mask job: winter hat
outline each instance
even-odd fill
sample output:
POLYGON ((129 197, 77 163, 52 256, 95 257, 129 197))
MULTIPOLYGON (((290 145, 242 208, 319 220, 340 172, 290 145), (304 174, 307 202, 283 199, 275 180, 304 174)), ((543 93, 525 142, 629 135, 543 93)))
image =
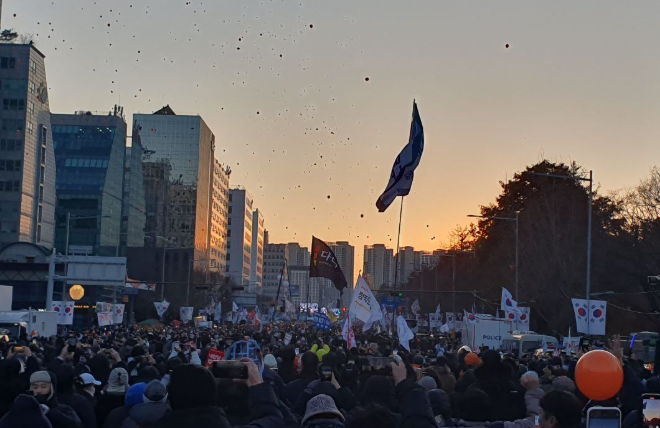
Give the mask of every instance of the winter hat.
POLYGON ((430 391, 438 388, 435 380, 431 377, 429 376, 425 376, 423 377, 418 382, 418 384, 423 387, 426 391, 430 391))
POLYGON ((469 367, 479 367, 482 363, 481 359, 477 356, 477 354, 470 352, 465 357, 465 364, 469 367))
POLYGON ((144 395, 144 402, 151 402, 164 403, 167 399, 168 394, 165 385, 158 380, 154 380, 148 383, 144 395))
POLYGON ((451 412, 451 407, 449 397, 446 392, 440 389, 436 389, 427 392, 427 393, 431 407, 435 416, 441 415, 444 417, 450 416, 451 412))
POLYGON ((126 370, 122 368, 116 368, 111 371, 108 381, 107 394, 125 394, 129 387, 128 374, 126 370))
POLYGON ((180 410, 211 406, 215 406, 217 392, 215 379, 209 370, 203 367, 185 363, 177 366, 172 370, 169 386, 169 400, 173 410, 180 410))
POLYGON ((552 385, 552 390, 559 390, 574 393, 576 389, 575 384, 571 379, 565 376, 559 376, 553 380, 552 385))
POLYGON ((306 409, 305 415, 302 421, 303 426, 310 418, 324 414, 331 414, 339 417, 342 422, 344 421, 344 416, 337 408, 332 398, 324 394, 320 394, 308 401, 306 409))
POLYGON ((459 354, 461 351, 465 352, 470 353, 473 351, 466 345, 462 346, 459 350, 459 354))
MULTIPOLYGON (((51 424, 43 413, 39 404, 36 399, 32 396, 22 394, 15 399, 9 411, 0 421, 0 428, 52 428, 51 424)), ((41 382, 40 379, 35 382, 41 382)))
POLYGON ((142 382, 134 385, 129 388, 126 394, 125 399, 125 407, 129 410, 133 407, 138 404, 142 404, 144 401, 143 397, 148 385, 142 382))
POLYGON ((420 366, 424 364, 425 362, 425 360, 423 356, 421 355, 415 355, 413 358, 413 364, 416 365, 420 366))
POLYGON ((264 358, 263 362, 265 366, 272 370, 278 370, 277 361, 275 358, 272 354, 267 354, 264 358))
POLYGON ((476 388, 471 388, 463 394, 459 404, 459 411, 465 420, 471 422, 483 422, 488 421, 490 408, 490 397, 483 391, 476 388))
POLYGON ((47 371, 35 371, 30 377, 30 384, 33 384, 39 382, 51 383, 52 385, 52 379, 50 375, 47 371))

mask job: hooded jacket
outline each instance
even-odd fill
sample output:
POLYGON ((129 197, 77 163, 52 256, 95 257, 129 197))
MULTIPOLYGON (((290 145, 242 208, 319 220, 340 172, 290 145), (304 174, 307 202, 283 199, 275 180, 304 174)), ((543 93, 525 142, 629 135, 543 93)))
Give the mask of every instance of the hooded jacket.
MULTIPOLYGON (((279 428, 285 425, 282 413, 279 408, 279 402, 270 384, 266 382, 249 388, 248 398, 252 422, 244 426, 252 428, 279 428)), ((184 426, 211 428, 231 428, 225 413, 220 407, 211 406, 197 407, 175 410, 167 414, 156 423, 155 428, 178 428, 184 426)))
POLYGON ((167 403, 155 402, 144 402, 146 403, 139 404, 133 407, 129 412, 129 417, 125 419, 120 428, 151 428, 156 426, 157 421, 161 419, 165 414, 171 410, 167 403))
MULTIPOLYGON (((69 405, 59 404, 57 396, 57 378, 52 373, 48 372, 51 379, 52 394, 49 399, 42 401, 49 409, 46 416, 54 428, 84 428, 80 419, 76 412, 69 405)), ((35 397, 37 401, 42 402, 39 397, 35 397)))
POLYGON ((10 410, 0 421, 0 428, 52 428, 52 425, 43 413, 42 409, 34 397, 26 395, 19 395, 14 402, 10 410))

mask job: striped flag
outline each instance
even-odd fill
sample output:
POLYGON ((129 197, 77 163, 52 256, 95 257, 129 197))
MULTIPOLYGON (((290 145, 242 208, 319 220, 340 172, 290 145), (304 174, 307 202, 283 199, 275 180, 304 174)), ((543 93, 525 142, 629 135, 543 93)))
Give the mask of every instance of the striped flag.
POLYGON ((417 107, 416 102, 414 102, 412 120, 410 131, 409 141, 397 157, 394 163, 389 181, 385 190, 376 203, 379 212, 383 212, 390 206, 397 196, 404 196, 409 195, 413 180, 414 172, 420 161, 424 147, 424 135, 422 122, 417 107))

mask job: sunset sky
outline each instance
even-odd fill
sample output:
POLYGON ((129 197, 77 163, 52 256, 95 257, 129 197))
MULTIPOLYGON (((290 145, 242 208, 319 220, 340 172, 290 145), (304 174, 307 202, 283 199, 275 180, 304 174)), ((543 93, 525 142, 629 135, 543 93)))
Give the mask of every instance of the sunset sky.
POLYGON ((554 161, 575 161, 593 171, 602 193, 635 185, 660 158, 660 2, 655 0, 628 2, 604 0, 559 1, 329 0, 320 1, 251 0, 4 0, 2 27, 35 34, 36 46, 45 54, 52 112, 65 113, 82 110, 109 111, 116 102, 124 106, 129 124, 134 112, 150 113, 168 103, 178 114, 200 114, 216 134, 218 159, 233 168, 231 183, 245 185, 263 212, 272 242, 297 241, 309 246, 312 234, 329 241, 347 240, 356 246, 356 269, 362 265, 362 245, 378 243, 396 247, 398 200, 385 214, 378 213, 374 202, 386 186, 393 161, 407 140, 413 99, 417 100, 425 128, 426 148, 410 195, 404 204, 402 244, 430 250, 446 245, 448 232, 457 224, 469 224, 466 215, 493 201, 499 191, 498 182, 544 157, 554 161))

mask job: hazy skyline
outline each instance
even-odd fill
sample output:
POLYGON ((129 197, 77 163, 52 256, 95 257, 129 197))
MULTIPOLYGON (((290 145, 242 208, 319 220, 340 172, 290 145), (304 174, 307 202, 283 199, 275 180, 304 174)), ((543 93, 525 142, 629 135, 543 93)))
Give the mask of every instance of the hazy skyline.
POLYGON ((356 247, 356 270, 362 267, 362 245, 380 242, 395 248, 399 205, 398 199, 385 214, 379 214, 374 203, 385 187, 395 157, 407 141, 413 99, 417 100, 425 129, 426 147, 411 193, 405 202, 401 245, 430 251, 446 244, 448 232, 457 224, 469 224, 466 215, 493 201, 500 190, 498 182, 542 159, 577 163, 592 170, 602 193, 636 185, 660 156, 660 25, 659 1, 618 2, 598 0, 546 2, 512 1, 489 2, 424 0, 400 2, 370 0, 321 2, 255 1, 115 0, 111 2, 24 0, 4 0, 2 27, 35 34, 36 45, 46 56, 51 110, 56 113, 90 110, 109 111, 115 103, 123 105, 130 124, 134 112, 152 113, 167 103, 179 114, 200 114, 216 135, 218 160, 232 167, 231 185, 243 184, 253 195, 273 242, 297 241, 309 247, 312 234, 327 241, 348 241, 356 247))

